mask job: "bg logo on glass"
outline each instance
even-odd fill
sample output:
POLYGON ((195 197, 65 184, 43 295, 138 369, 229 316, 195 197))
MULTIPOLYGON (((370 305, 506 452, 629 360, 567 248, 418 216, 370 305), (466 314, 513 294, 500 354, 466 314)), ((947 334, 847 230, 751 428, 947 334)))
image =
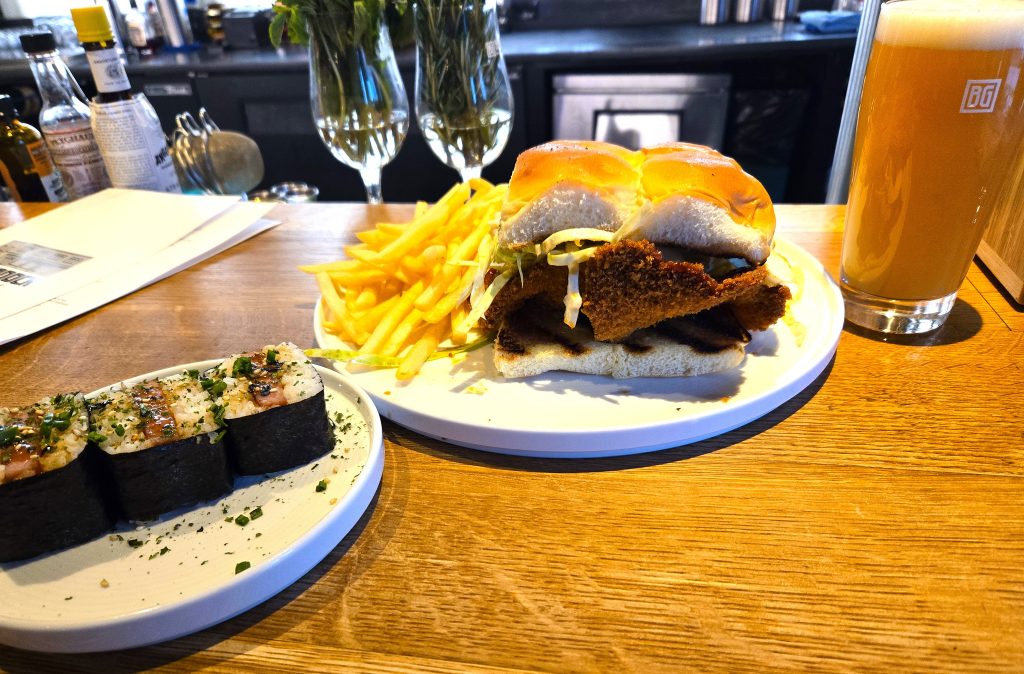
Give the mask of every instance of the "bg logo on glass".
POLYGON ((960 108, 960 113, 989 113, 994 111, 996 100, 1001 84, 1001 79, 988 79, 986 80, 967 80, 960 108))

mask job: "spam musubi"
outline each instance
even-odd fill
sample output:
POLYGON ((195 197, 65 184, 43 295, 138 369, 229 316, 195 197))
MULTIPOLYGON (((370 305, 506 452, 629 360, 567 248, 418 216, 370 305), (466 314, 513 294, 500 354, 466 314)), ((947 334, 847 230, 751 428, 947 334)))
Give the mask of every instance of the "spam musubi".
POLYGON ((253 351, 228 357, 219 365, 203 373, 205 385, 214 396, 218 412, 222 414, 228 430, 226 440, 228 454, 236 471, 243 475, 270 473, 304 464, 326 453, 334 445, 326 410, 323 383, 313 364, 297 346, 291 343, 282 343, 253 351))
POLYGON ((89 422, 84 398, 79 392, 53 396, 23 408, 0 408, 0 562, 19 560, 83 543, 109 531, 113 527, 115 519, 107 504, 96 460, 96 449, 88 444, 89 422))
POLYGON ((223 443, 223 434, 210 396, 201 384, 197 370, 176 375, 143 381, 100 394, 88 401, 92 420, 91 437, 104 453, 122 515, 133 522, 154 519, 167 512, 222 496, 232 490, 232 479, 223 443))

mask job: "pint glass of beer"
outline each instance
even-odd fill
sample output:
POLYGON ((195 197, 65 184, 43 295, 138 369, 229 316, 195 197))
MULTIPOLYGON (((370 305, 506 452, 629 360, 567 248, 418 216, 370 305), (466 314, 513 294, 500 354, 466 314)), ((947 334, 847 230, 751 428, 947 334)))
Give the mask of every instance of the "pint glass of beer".
POLYGON ((1024 0, 895 0, 882 4, 864 85, 857 127, 841 264, 841 283, 849 322, 886 333, 920 333, 939 328, 952 308, 995 203, 1004 189, 1024 132, 1024 0))

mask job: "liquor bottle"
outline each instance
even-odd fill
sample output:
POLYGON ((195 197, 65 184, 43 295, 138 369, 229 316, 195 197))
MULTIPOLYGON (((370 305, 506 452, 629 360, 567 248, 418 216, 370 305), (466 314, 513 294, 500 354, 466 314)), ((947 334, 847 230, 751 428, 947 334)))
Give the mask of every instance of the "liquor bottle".
POLYGON ((39 131, 33 127, 20 121, 13 101, 9 95, 0 95, 0 176, 13 201, 68 201, 68 195, 47 150, 39 131))
POLYGON ((181 193, 181 189, 160 122, 152 106, 143 93, 133 93, 123 64, 117 52, 110 23, 102 6, 90 6, 71 9, 72 17, 86 56, 98 93, 91 103, 92 128, 113 186, 117 187, 181 193))
POLYGON ((57 51, 53 33, 46 32, 22 35, 21 44, 28 57, 43 103, 39 118, 39 125, 51 156, 59 171, 65 187, 73 200, 110 187, 111 183, 91 127, 91 115, 83 94, 57 51))
POLYGON ((130 10, 124 14, 129 40, 132 46, 136 48, 141 56, 149 56, 156 52, 163 44, 163 38, 157 32, 149 15, 139 10, 136 0, 130 0, 130 10))

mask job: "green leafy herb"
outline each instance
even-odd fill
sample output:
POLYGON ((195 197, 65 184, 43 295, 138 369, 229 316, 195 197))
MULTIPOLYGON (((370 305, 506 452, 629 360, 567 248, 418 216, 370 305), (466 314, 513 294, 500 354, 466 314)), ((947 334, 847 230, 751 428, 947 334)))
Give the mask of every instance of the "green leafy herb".
POLYGON ((294 44, 308 45, 311 36, 308 28, 324 20, 325 16, 330 16, 336 24, 337 42, 342 46, 351 44, 367 38, 376 39, 376 27, 385 15, 390 21, 394 35, 397 44, 402 44, 409 36, 409 24, 402 19, 407 16, 408 0, 278 0, 273 7, 275 15, 269 28, 271 42, 276 48, 282 44, 284 33, 287 27, 289 40, 294 44))
POLYGON ((194 379, 198 379, 200 374, 198 370, 196 369, 190 369, 185 371, 185 374, 190 377, 194 379))
POLYGON ((116 434, 120 437, 123 437, 125 434, 125 430, 122 424, 119 423, 115 425, 114 430, 116 434))
POLYGON ((51 442, 60 431, 67 430, 70 426, 72 417, 74 413, 74 409, 72 408, 57 412, 50 412, 45 414, 39 428, 39 434, 44 442, 51 442))
POLYGON ((319 493, 320 492, 324 492, 327 488, 327 484, 328 484, 326 480, 320 480, 316 486, 315 490, 319 493))
POLYGON ((251 566, 250 562, 246 561, 242 561, 237 563, 235 567, 235 573, 236 575, 250 568, 251 566))
POLYGON ((232 367, 232 377, 249 376, 253 375, 253 368, 251 359, 249 357, 241 356, 236 359, 232 367))
POLYGON ((266 353, 266 363, 272 365, 277 364, 277 358, 278 352, 274 349, 269 349, 266 353))
POLYGON ((6 426, 0 425, 0 447, 13 444, 21 438, 21 429, 16 426, 6 426))

